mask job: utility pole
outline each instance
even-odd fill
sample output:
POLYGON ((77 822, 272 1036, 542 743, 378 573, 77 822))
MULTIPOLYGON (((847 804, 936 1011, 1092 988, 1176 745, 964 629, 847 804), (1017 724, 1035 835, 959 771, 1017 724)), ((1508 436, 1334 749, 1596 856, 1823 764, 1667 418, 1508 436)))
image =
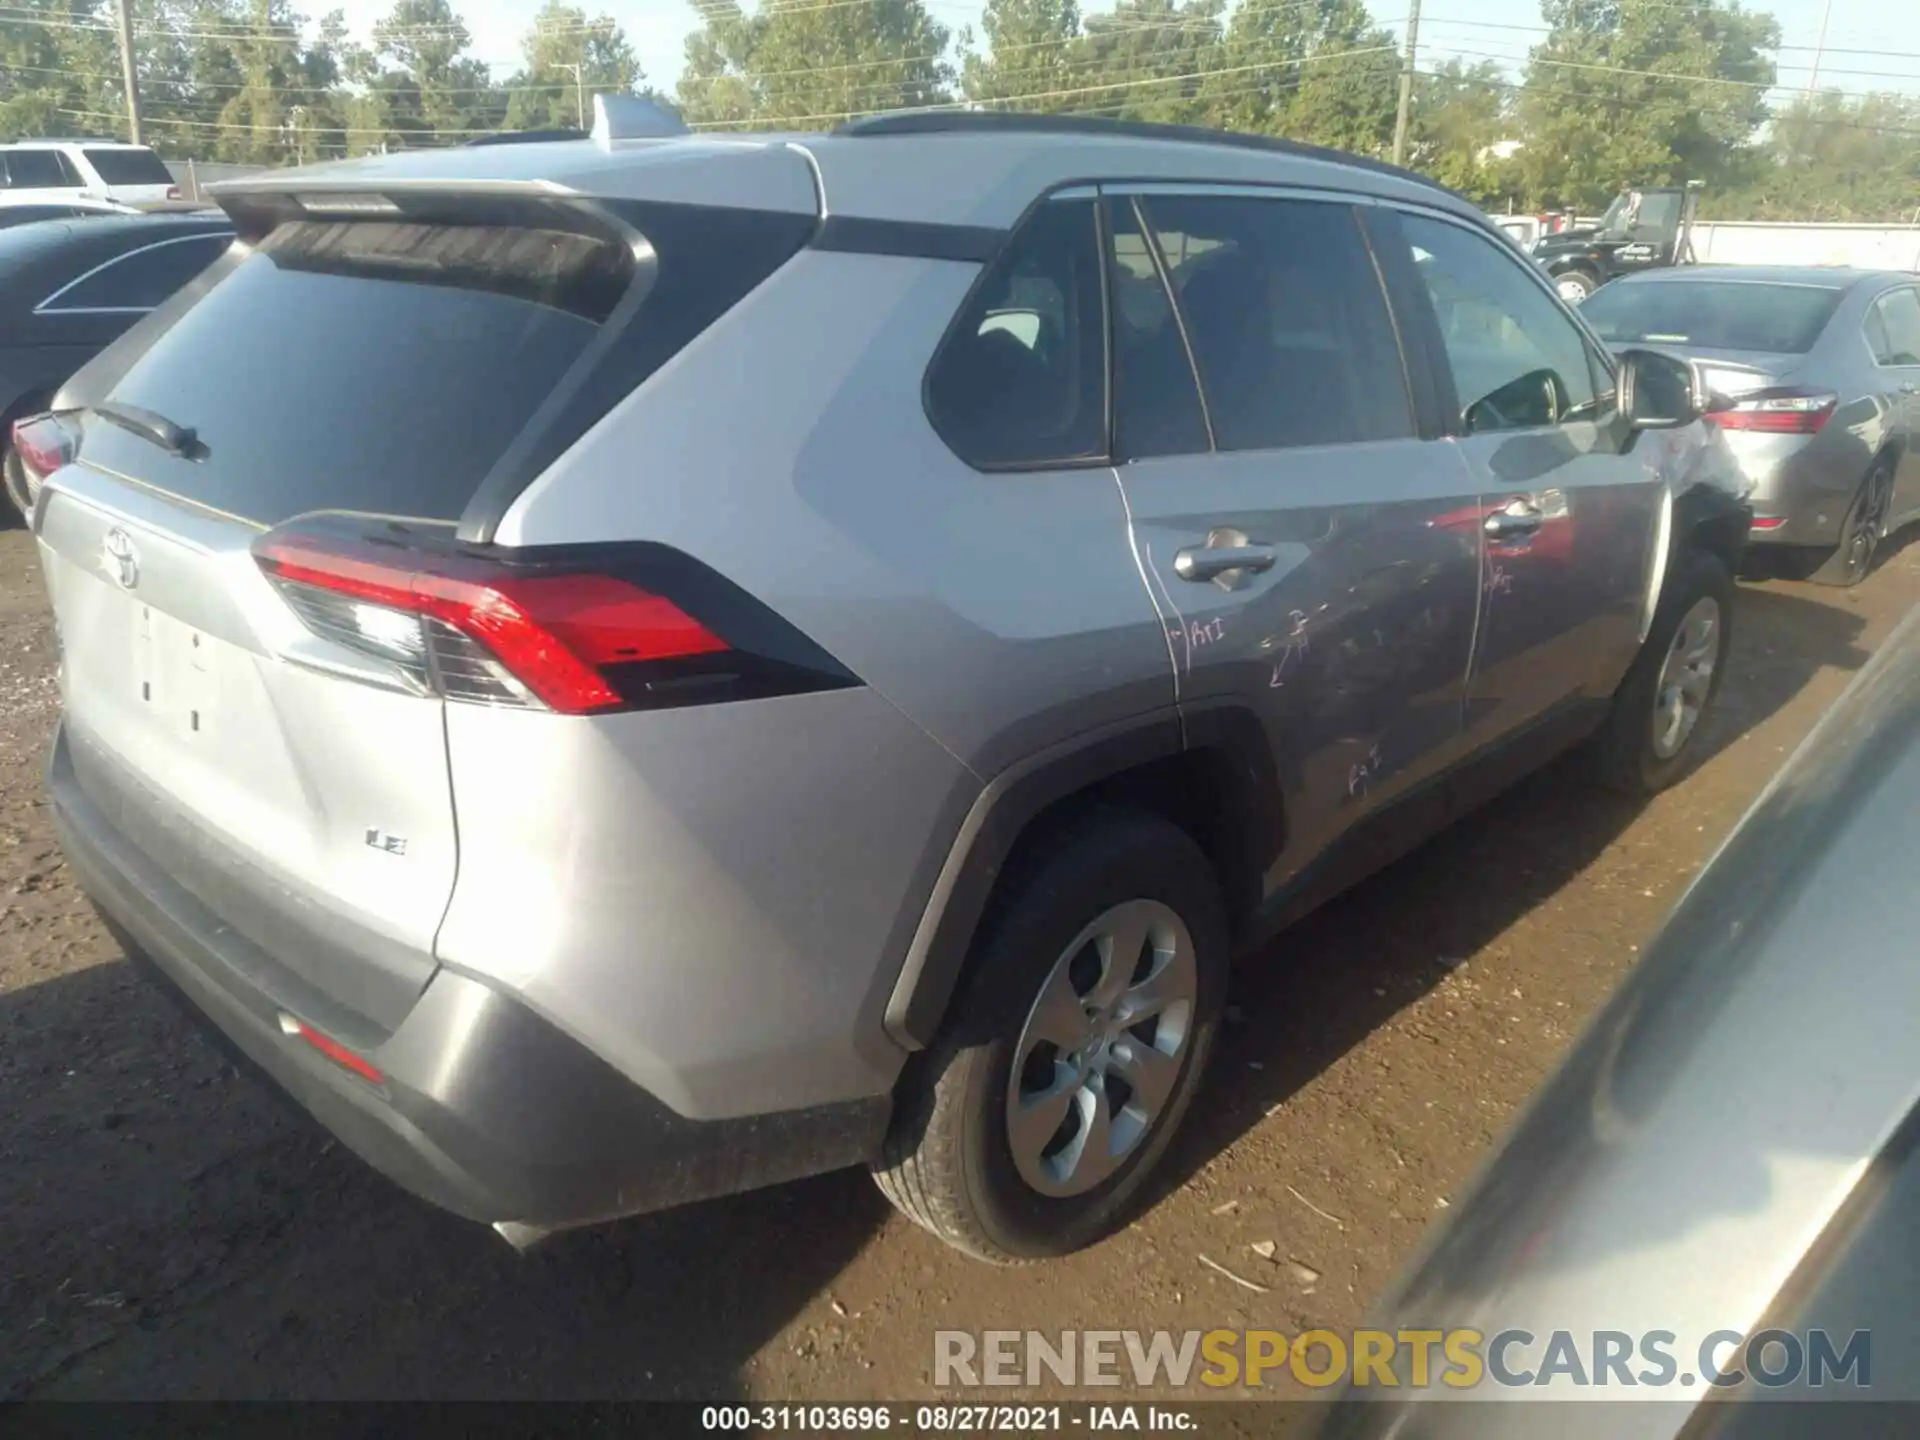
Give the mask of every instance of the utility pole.
POLYGON ((571 70, 576 80, 577 127, 583 131, 590 129, 585 113, 584 98, 583 64, 556 63, 556 68, 571 70))
POLYGON ((1823 12, 1809 81, 1807 87, 1807 94, 1810 98, 1816 91, 1833 4, 1833 0, 1826 0, 1823 12))
POLYGON ((143 144, 142 122, 133 44, 131 13, 131 0, 116 0, 119 38, 130 141, 134 144, 143 144))
POLYGON ((1393 164, 1404 164, 1414 85, 1421 0, 1411 0, 1407 23, 1404 67, 1401 75, 1392 154, 1393 164))

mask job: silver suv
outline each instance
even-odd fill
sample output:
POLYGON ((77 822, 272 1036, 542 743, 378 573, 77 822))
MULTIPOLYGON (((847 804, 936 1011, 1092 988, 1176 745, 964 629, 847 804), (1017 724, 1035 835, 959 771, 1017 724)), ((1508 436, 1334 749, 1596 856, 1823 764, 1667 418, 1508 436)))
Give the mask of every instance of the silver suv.
POLYGON ((593 139, 408 154, 245 179, 219 197, 239 232, 231 252, 79 374, 31 433, 39 543, 64 645, 64 713, 49 780, 70 863, 119 935, 350 1146, 410 1189, 514 1239, 862 1162, 913 1220, 995 1261, 1069 1252, 1119 1224, 1183 1117, 1220 1017, 1230 956, 1576 742, 1616 784, 1655 791, 1687 766, 1727 653, 1733 569, 1749 523, 1683 364, 1607 351, 1475 209, 1414 175, 1323 151, 1196 131, 985 114, 887 116, 823 136, 627 137, 610 107, 593 139))

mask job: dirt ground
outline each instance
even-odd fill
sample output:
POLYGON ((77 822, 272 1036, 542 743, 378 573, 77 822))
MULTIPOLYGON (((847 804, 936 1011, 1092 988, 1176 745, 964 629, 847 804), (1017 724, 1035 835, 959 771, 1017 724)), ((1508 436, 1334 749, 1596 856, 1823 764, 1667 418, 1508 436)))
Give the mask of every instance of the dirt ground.
POLYGON ((995 1271, 953 1255, 888 1210, 863 1174, 847 1173, 563 1237, 522 1258, 487 1231, 433 1211, 394 1188, 224 1061, 124 960, 87 908, 56 852, 39 773, 56 706, 52 633, 29 536, 0 532, 0 1397, 912 1398, 929 1394, 935 1328, 1349 1327, 1401 1263, 1765 781, 1920 592, 1920 547, 1894 556, 1856 593, 1777 583, 1742 588, 1730 672, 1700 772, 1644 810, 1596 795, 1565 767, 1544 773, 1292 931, 1239 976, 1223 1052, 1172 1159, 1171 1192, 1128 1232, 1084 1255, 1050 1266, 995 1271), (1257 1294, 1210 1269, 1210 1260, 1266 1288, 1257 1294))

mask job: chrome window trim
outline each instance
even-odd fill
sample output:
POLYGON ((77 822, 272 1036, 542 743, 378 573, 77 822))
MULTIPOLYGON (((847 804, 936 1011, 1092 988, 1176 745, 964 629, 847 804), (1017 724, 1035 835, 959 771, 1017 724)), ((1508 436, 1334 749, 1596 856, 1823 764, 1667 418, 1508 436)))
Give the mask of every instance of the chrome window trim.
MULTIPOLYGON (((89 314, 145 314, 155 307, 132 306, 68 307, 55 304, 60 297, 101 273, 136 256, 166 247, 218 238, 223 232, 209 231, 191 235, 171 237, 134 248, 104 261, 64 284, 37 304, 32 313, 89 314)), ((233 237, 229 231, 226 237, 229 244, 233 237)))

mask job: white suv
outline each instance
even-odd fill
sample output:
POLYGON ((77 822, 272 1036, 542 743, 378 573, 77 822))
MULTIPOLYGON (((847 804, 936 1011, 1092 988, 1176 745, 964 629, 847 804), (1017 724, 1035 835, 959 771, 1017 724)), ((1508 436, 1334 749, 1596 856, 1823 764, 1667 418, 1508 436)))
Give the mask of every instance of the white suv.
POLYGON ((0 145, 0 205, 88 199, 110 200, 135 205, 181 199, 181 194, 164 162, 148 147, 108 141, 41 139, 0 145))

